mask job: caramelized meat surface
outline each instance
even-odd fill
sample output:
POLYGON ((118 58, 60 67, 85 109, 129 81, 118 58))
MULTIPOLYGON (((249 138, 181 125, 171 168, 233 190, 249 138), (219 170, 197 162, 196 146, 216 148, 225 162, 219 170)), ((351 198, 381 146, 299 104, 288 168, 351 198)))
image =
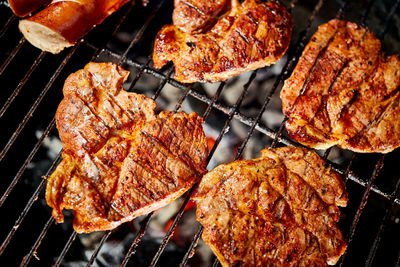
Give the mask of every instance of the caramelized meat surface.
POLYGON ((336 19, 320 26, 305 49, 292 75, 285 83, 281 93, 284 114, 289 117, 286 127, 290 135, 299 142, 313 148, 322 149, 337 145, 342 148, 360 152, 374 152, 387 153, 400 146, 400 58, 396 55, 386 57, 382 54, 380 41, 367 29, 350 22, 336 19))
POLYGON ((156 107, 155 102, 145 96, 124 91, 122 87, 128 76, 128 72, 111 63, 89 63, 84 69, 70 75, 66 81, 63 89, 64 97, 56 113, 57 126, 64 149, 61 162, 53 173, 48 179, 46 193, 47 204, 54 209, 52 213, 57 222, 63 222, 63 209, 72 209, 75 215, 73 225, 75 230, 80 233, 111 229, 122 223, 160 208, 177 198, 197 182, 206 171, 206 158, 208 153, 206 141, 202 126, 202 119, 194 113, 188 114, 184 113, 162 112, 157 116, 154 111, 156 107))
POLYGON ((339 175, 330 168, 325 166, 325 162, 315 153, 303 148, 286 147, 273 149, 263 149, 262 157, 252 160, 243 160, 219 166, 205 175, 201 181, 196 193, 196 198, 200 199, 196 213, 197 218, 204 227, 203 240, 209 245, 220 261, 223 266, 319 266, 334 265, 346 249, 346 243, 337 224, 340 216, 338 206, 346 206, 348 199, 344 184, 339 175))
POLYGON ((242 5, 236 0, 225 1, 221 0, 206 1, 202 0, 175 0, 175 8, 173 16, 174 25, 165 25, 157 35, 153 54, 154 68, 160 68, 170 61, 174 61, 175 69, 175 79, 184 83, 201 82, 211 82, 222 81, 246 71, 256 69, 273 64, 281 58, 287 49, 290 41, 292 25, 292 18, 284 6, 276 1, 271 1, 264 3, 258 0, 245 0, 242 5))

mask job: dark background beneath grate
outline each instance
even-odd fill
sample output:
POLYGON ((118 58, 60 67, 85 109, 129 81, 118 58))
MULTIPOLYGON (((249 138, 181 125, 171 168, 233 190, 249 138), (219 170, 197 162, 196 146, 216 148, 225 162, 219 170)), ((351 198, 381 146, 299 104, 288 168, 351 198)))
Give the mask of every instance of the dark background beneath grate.
MULTIPOLYGON (((110 37, 116 23, 129 7, 126 6, 92 31, 79 46, 43 99, 37 109, 0 164, 1 175, 0 194, 4 192, 38 140, 37 130, 43 131, 51 121, 62 96, 61 88, 66 77, 71 73, 83 67, 92 57, 96 47, 103 47, 110 37)), ((392 208, 389 200, 372 191, 355 231, 354 239, 349 246, 344 263, 347 267, 364 265, 387 210, 389 208, 388 220, 384 222, 385 228, 373 264, 377 266, 394 266, 398 258, 400 230, 398 222, 399 207, 396 203, 392 208)), ((58 55, 46 54, 43 60, 22 88, 15 100, 0 120, 1 129, 0 148, 4 147, 55 71, 71 49, 67 49, 58 55)), ((31 196, 54 159, 54 155, 49 155, 49 151, 43 144, 33 159, 34 168, 28 168, 23 174, 20 180, 0 209, 1 219, 0 241, 4 240, 31 196)), ((22 259, 29 251, 50 215, 50 210, 45 203, 43 189, 37 200, 1 257, 0 262, 2 266, 14 266, 20 263, 22 259)), ((152 50, 153 41, 157 31, 166 23, 170 23, 173 5, 172 0, 167 0, 149 25, 141 39, 128 55, 130 63, 124 66, 134 73, 138 71, 138 66, 145 63, 152 50)), ((17 86, 39 54, 39 50, 25 43, 0 78, 0 106, 2 106, 17 86)), ((158 3, 153 1, 146 7, 136 5, 122 24, 117 33, 107 45, 107 50, 121 55, 158 3)), ((53 264, 63 248, 72 231, 71 216, 66 216, 66 223, 52 226, 37 251, 40 261, 34 258, 30 261, 30 265, 45 266, 53 264)), ((374 184, 385 193, 391 194, 399 177, 400 153, 397 149, 385 157, 385 164, 374 184)), ((365 188, 350 180, 347 184, 350 199, 348 207, 342 209, 341 230, 347 235, 363 195, 365 188)), ((367 21, 367 26, 379 36, 386 18, 395 1, 375 1, 367 21)), ((293 11, 295 25, 292 40, 292 47, 297 39, 317 1, 299 1, 293 11)), ((356 155, 351 169, 363 180, 368 183, 379 155, 356 155)), ((133 266, 148 266, 157 248, 152 239, 145 235, 130 263, 133 266)), ((400 33, 400 19, 397 12, 389 24, 388 33, 385 37, 383 47, 388 54, 399 53, 400 33)), ((0 41, 0 66, 4 62, 21 38, 15 20, 0 41)), ((334 17, 342 2, 326 1, 313 24, 308 36, 315 32, 317 26, 334 17)), ((174 250, 168 248, 161 256, 158 266, 178 266, 189 244, 186 244, 174 250)), ((369 1, 358 1, 349 3, 344 13, 344 18, 360 23, 363 14, 369 1)), ((135 91, 152 96, 159 85, 151 74, 144 74, 135 86, 135 91)), ((277 74, 272 75, 266 70, 260 70, 250 90, 265 95, 272 87, 264 85, 267 79, 274 81, 277 74)), ((240 109, 243 115, 254 118, 263 103, 255 99, 246 99, 253 95, 249 93, 240 109)), ((74 260, 88 261, 82 253, 83 247, 80 238, 76 238, 65 258, 66 262, 74 260)), ((205 123, 221 130, 227 115, 214 107, 211 114, 205 123)), ((127 233, 138 231, 137 224, 129 222, 113 232, 108 240, 118 240, 127 233)), ((208 105, 190 95, 185 99, 183 107, 186 112, 189 104, 202 116, 208 105)), ((349 162, 351 153, 334 149, 336 156, 331 159, 345 168, 349 162)), ((272 139, 256 130, 250 140, 259 139, 262 146, 270 146, 272 139)), ((0 29, 12 15, 10 10, 4 5, 0 7, 0 29)), ((212 98, 204 85, 195 85, 193 91, 212 98)), ((231 146, 222 142, 219 146, 234 152, 244 138, 237 134, 239 138, 237 146, 231 146)), ((257 156, 260 147, 246 147, 245 156, 257 156)), ((229 107, 233 105, 222 96, 216 103, 229 107)), ((119 60, 104 52, 100 59, 119 60)), ((261 124, 277 131, 278 125, 268 125, 268 119, 261 124)), ((279 90, 273 95, 273 100, 279 104, 279 90)), ((162 107, 165 103, 165 99, 160 97, 157 101, 162 107)), ((55 129, 50 132, 50 137, 58 137, 55 129)), ((241 124, 236 116, 232 122, 241 124)), ((228 84, 234 84, 238 79, 232 79, 228 84)), ((229 94, 230 87, 223 92, 229 94)), ((248 126, 243 124, 243 128, 249 130, 248 126)))

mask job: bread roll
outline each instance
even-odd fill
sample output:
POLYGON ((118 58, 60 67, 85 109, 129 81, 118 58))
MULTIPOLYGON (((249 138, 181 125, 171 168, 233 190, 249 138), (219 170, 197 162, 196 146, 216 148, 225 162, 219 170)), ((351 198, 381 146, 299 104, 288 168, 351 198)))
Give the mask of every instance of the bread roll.
POLYGON ((95 26, 103 21, 107 17, 128 2, 130 0, 55 0, 44 9, 31 17, 21 20, 19 24, 19 28, 29 42, 36 47, 54 54, 58 53, 65 48, 72 46, 95 26))

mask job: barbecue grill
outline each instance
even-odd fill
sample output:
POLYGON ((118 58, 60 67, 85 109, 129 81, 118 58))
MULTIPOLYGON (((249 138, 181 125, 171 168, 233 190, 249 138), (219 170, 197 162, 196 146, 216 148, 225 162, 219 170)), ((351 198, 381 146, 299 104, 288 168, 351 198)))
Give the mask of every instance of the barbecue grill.
MULTIPOLYGON (((156 100, 163 109, 194 111, 204 117, 206 133, 213 138, 209 159, 209 170, 219 163, 256 155, 261 146, 299 145, 290 139, 283 128, 285 120, 282 115, 278 124, 272 122, 271 106, 280 106, 279 93, 283 80, 289 77, 311 34, 315 32, 317 26, 335 17, 342 17, 368 27, 382 40, 384 49, 388 54, 399 53, 400 35, 400 16, 397 12, 400 0, 370 1, 283 1, 294 17, 294 29, 291 44, 285 57, 276 65, 248 73, 223 83, 185 85, 173 80, 173 66, 169 65, 159 71, 152 67, 151 55, 154 37, 163 24, 170 23, 173 6, 172 0, 151 1, 145 8, 138 3, 126 5, 93 30, 73 47, 55 55, 40 51, 29 44, 18 31, 17 24, 18 20, 3 1, 0 6, 0 120, 2 132, 0 136, 0 165, 2 176, 0 187, 0 207, 2 226, 0 232, 0 261, 2 266, 28 265, 49 266, 104 266, 108 265, 157 266, 203 266, 204 262, 196 263, 197 247, 203 228, 192 219, 192 234, 187 242, 175 246, 170 240, 181 223, 195 215, 187 207, 193 188, 180 199, 177 210, 165 229, 165 235, 158 238, 161 242, 154 242, 148 233, 151 222, 159 211, 153 212, 111 231, 78 236, 71 226, 71 215, 67 212, 65 224, 56 224, 44 200, 45 177, 51 173, 60 161, 61 149, 56 130, 54 116, 58 104, 61 100, 63 82, 69 74, 81 68, 89 61, 113 61, 132 71, 125 89, 145 94, 156 100), (112 250, 107 245, 122 239, 126 242, 120 249, 112 250), (232 132, 237 132, 241 129, 233 142, 225 142, 232 132), (221 150, 229 151, 222 159, 214 159, 221 150), (94 240, 89 250, 84 247, 87 240, 94 240), (256 92, 256 96, 248 100, 251 91, 256 92), (228 100, 227 95, 236 95, 235 100, 228 100), (119 253, 118 261, 109 259, 119 253), (152 244, 155 249, 146 249, 152 244), (178 247, 174 252, 170 252, 174 247, 178 247)), ((346 183, 349 196, 349 206, 341 209, 342 217, 339 224, 348 241, 348 248, 337 265, 400 266, 400 229, 399 222, 400 204, 399 149, 386 155, 376 154, 359 154, 335 148, 324 151, 318 151, 328 164, 341 174, 346 183)), ((212 258, 207 261, 209 265, 218 266, 219 262, 212 258)))

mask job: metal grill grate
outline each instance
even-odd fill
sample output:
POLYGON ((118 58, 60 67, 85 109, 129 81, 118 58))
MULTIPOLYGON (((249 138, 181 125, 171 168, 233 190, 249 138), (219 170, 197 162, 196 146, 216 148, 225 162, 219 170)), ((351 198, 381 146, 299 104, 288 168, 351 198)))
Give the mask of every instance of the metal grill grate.
MULTIPOLYGON (((0 166, 8 176, 7 168, 11 165, 17 169, 9 168, 17 174, 11 174, 7 184, 1 192, 0 205, 7 224, 2 234, 3 240, 0 247, 0 260, 7 257, 8 250, 13 255, 26 255, 17 259, 23 267, 29 264, 40 264, 44 259, 32 261, 32 257, 38 258, 42 255, 53 254, 45 257, 48 263, 60 266, 74 244, 77 234, 73 230, 65 241, 56 243, 57 251, 50 251, 51 244, 38 254, 37 252, 48 236, 66 232, 61 225, 55 225, 54 220, 47 210, 44 225, 32 225, 22 224, 29 214, 34 214, 34 205, 41 197, 45 184, 45 179, 36 182, 32 195, 22 207, 22 212, 14 211, 12 194, 24 184, 28 167, 39 153, 43 153, 41 149, 51 133, 55 131, 54 115, 57 102, 53 100, 62 97, 59 92, 66 75, 91 60, 95 61, 103 57, 136 70, 128 90, 133 91, 138 83, 146 74, 159 80, 157 88, 149 93, 156 101, 167 84, 182 90, 181 96, 177 99, 174 111, 180 110, 184 102, 191 98, 197 99, 206 106, 203 115, 205 123, 214 112, 224 113, 225 119, 208 158, 209 162, 228 132, 233 121, 237 120, 247 127, 247 133, 237 148, 235 159, 241 158, 249 141, 257 132, 269 137, 271 146, 283 145, 298 145, 285 135, 283 124, 285 120, 276 128, 267 127, 262 121, 263 114, 268 110, 271 100, 278 97, 276 93, 286 78, 290 75, 310 35, 321 22, 317 22, 317 17, 325 21, 335 17, 352 17, 355 9, 354 3, 326 1, 320 0, 314 3, 307 18, 295 16, 296 10, 301 8, 301 4, 294 0, 286 4, 297 20, 305 22, 301 29, 297 29, 297 35, 292 36, 292 43, 284 60, 285 64, 270 88, 265 89, 267 93, 255 116, 249 116, 240 110, 250 88, 257 78, 259 71, 252 71, 233 105, 226 104, 220 98, 230 81, 221 83, 212 97, 197 89, 196 85, 184 85, 171 78, 173 71, 172 65, 164 71, 155 70, 151 66, 151 45, 147 41, 152 40, 160 26, 167 22, 163 15, 171 17, 172 1, 161 0, 152 2, 146 7, 130 5, 125 7, 73 47, 56 56, 34 50, 17 31, 17 20, 5 6, 0 6, 0 43, 2 48, 0 54, 0 82, 12 79, 20 80, 9 93, 5 90, 4 100, 0 109, 0 118, 5 126, 1 137, 0 166), (115 49, 108 44, 121 32, 129 33, 130 39, 123 49, 115 49), (27 107, 21 107, 18 101, 27 96, 25 91, 36 87, 38 94, 27 107), (17 235, 24 228, 40 233, 31 245, 21 241, 27 234, 22 234, 22 238, 17 235), (44 130, 28 150, 24 144, 24 139, 39 128, 44 130), (39 69, 47 69, 49 73, 43 77, 44 85, 35 75, 39 69), (13 75, 15 71, 20 69, 19 64, 24 65, 21 69, 21 75, 13 75), (36 118, 44 113, 43 121, 36 118), (10 247, 14 240, 20 241, 10 247), (13 215, 17 219, 12 222, 13 215), (51 121, 43 124, 46 119, 51 121), (26 158, 20 154, 27 154, 26 158)), ((348 228, 342 228, 347 235, 349 248, 338 264, 354 264, 355 259, 362 258, 356 262, 369 266, 385 260, 391 265, 398 265, 400 260, 399 244, 389 244, 391 251, 382 251, 383 244, 390 242, 387 232, 396 234, 400 232, 399 226, 392 222, 400 207, 399 191, 400 181, 390 170, 388 161, 396 165, 400 154, 396 151, 386 156, 373 155, 369 157, 353 153, 347 162, 336 163, 328 160, 331 148, 322 155, 328 164, 343 176, 349 188, 350 207, 343 209, 344 219, 341 223, 348 228), (358 246, 365 239, 360 236, 369 234, 368 230, 361 226, 372 195, 373 201, 379 199, 384 205, 377 223, 369 231, 373 231, 373 236, 362 249, 357 250, 354 241, 358 246), (365 172, 355 165, 374 163, 365 172), (389 180, 378 184, 378 178, 389 180), (358 197, 360 202, 356 204, 358 197)), ((192 192, 193 188, 184 195, 184 199, 157 251, 151 261, 149 266, 155 266, 158 262, 184 213, 192 192)), ((130 259, 136 251, 153 215, 153 211, 141 221, 141 225, 122 260, 121 265, 131 264, 130 259)), ((391 28, 400 0, 394 0, 384 15, 376 33, 383 40, 391 28)), ((355 19, 362 25, 370 26, 367 22, 371 16, 379 17, 379 12, 374 9, 378 1, 362 2, 363 10, 355 19)), ((181 266, 187 265, 203 230, 200 226, 187 248, 181 261, 181 266)), ((87 266, 92 266, 106 241, 113 233, 106 230, 87 262, 87 266)), ((46 178, 54 169, 60 160, 61 155, 60 151, 45 174, 46 178)), ((40 219, 28 218, 34 222, 40 219)), ((215 261, 213 266, 217 266, 219 261, 215 261)))

